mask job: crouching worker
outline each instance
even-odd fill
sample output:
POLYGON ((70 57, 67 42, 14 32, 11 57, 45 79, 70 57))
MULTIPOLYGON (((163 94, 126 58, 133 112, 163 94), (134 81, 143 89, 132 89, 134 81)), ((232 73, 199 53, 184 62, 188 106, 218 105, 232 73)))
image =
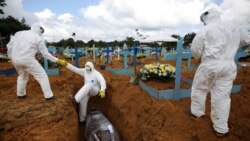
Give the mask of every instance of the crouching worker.
POLYGON ((99 71, 95 70, 94 66, 92 62, 88 62, 85 64, 85 68, 78 68, 68 63, 67 68, 72 71, 84 77, 84 85, 76 94, 72 99, 73 103, 79 103, 79 119, 81 123, 85 122, 86 118, 87 106, 89 98, 98 94, 102 98, 106 97, 105 96, 106 82, 103 76, 99 71))

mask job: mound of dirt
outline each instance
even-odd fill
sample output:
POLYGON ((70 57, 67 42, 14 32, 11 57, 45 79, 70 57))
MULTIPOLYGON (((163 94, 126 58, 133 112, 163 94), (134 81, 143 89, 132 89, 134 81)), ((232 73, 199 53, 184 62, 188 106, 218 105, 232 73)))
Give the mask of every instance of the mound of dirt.
MULTIPOLYGON (((45 101, 39 83, 31 76, 28 82, 27 87, 27 99, 18 99, 16 96, 16 88, 17 74, 6 76, 0 75, 0 97, 1 95, 0 104, 0 140, 7 141, 14 141, 35 140, 39 141, 58 140, 78 140, 78 127, 77 114, 72 105, 71 100, 71 95, 75 92, 76 86, 70 82, 74 80, 73 76, 64 77, 58 76, 50 76, 50 81, 52 90, 57 98, 55 101, 45 101)), ((0 68, 4 68, 7 69, 13 67, 11 63, 5 62, 0 62, 0 68)), ((66 72, 61 72, 62 75, 66 72)))

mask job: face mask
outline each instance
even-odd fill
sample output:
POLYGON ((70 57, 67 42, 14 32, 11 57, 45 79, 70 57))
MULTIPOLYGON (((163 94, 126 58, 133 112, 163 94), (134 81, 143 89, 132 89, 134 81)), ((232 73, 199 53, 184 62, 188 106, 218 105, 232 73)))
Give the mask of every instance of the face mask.
POLYGON ((204 19, 207 18, 207 17, 209 13, 208 12, 204 12, 200 17, 201 22, 205 23, 203 24, 206 25, 206 23, 204 19))
POLYGON ((44 31, 43 27, 40 27, 40 34, 41 36, 44 32, 44 31))
POLYGON ((87 72, 91 72, 91 68, 89 66, 85 66, 85 68, 87 72))

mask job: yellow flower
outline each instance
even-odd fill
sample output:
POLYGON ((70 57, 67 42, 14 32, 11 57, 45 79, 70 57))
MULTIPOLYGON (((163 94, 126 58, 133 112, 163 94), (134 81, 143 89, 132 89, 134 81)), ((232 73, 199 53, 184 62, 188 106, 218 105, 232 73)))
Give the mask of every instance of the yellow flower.
POLYGON ((157 74, 158 73, 156 68, 155 70, 154 68, 154 73, 157 74))
POLYGON ((162 69, 166 66, 163 64, 162 64, 160 65, 160 69, 162 69))
POLYGON ((169 66, 171 72, 175 72, 175 67, 171 66, 169 66))
MULTIPOLYGON (((172 74, 175 72, 175 67, 169 64, 153 63, 155 64, 149 64, 143 65, 145 66, 141 69, 140 70, 141 74, 142 74, 148 77, 153 77, 157 76, 160 77, 158 76, 168 77, 168 75, 169 73, 172 74)), ((170 75, 172 76, 169 76, 170 77, 174 77, 174 75, 170 75)))
POLYGON ((163 71, 162 69, 162 73, 166 73, 166 72, 165 68, 163 71))

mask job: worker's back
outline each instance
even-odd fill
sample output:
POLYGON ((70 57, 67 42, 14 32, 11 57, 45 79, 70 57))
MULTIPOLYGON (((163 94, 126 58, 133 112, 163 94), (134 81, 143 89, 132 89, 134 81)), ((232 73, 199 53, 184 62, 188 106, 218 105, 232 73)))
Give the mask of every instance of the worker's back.
POLYGON ((11 41, 12 43, 13 41, 12 48, 12 58, 13 60, 30 59, 35 59, 35 54, 36 54, 38 50, 37 46, 39 42, 43 42, 42 36, 41 38, 37 33, 36 33, 30 30, 27 30, 23 31, 17 32, 11 41))
POLYGON ((211 23, 205 26, 203 30, 201 31, 204 35, 204 53, 201 58, 205 61, 210 60, 214 60, 214 59, 218 60, 233 61, 236 53, 239 47, 240 39, 240 31, 238 27, 234 25, 229 23, 225 23, 221 21, 216 21, 218 22, 211 23))

